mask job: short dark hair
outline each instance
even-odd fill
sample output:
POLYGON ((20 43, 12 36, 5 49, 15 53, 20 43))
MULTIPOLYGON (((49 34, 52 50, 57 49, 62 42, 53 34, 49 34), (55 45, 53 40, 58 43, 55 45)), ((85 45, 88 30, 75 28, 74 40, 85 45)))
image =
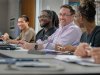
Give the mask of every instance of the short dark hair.
POLYGON ((75 14, 75 11, 72 7, 72 6, 65 4, 66 5, 62 5, 60 8, 60 9, 63 8, 68 8, 70 10, 71 14, 71 15, 75 14))
POLYGON ((96 9, 95 10, 96 6, 94 2, 95 1, 90 0, 86 0, 86 2, 85 2, 78 7, 78 10, 82 16, 86 18, 86 20, 90 22, 95 21, 96 9))
POLYGON ((23 15, 18 18, 22 18, 26 21, 24 22, 29 22, 29 17, 25 15, 23 15))

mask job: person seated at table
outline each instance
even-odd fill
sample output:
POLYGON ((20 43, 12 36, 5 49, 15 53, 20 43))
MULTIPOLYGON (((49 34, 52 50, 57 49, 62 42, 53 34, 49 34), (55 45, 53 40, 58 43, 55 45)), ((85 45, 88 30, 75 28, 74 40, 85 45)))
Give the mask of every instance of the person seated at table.
MULTIPOLYGON (((89 44, 93 47, 100 47, 100 39, 97 38, 100 38, 100 26, 96 26, 95 21, 95 19, 96 11, 94 2, 90 0, 85 0, 87 1, 82 3, 84 4, 82 4, 78 7, 77 16, 76 14, 77 22, 77 23, 80 25, 78 26, 83 25, 83 27, 84 27, 86 31, 81 37, 80 42, 85 42, 89 44)), ((62 45, 57 45, 56 48, 57 50, 64 51, 75 51, 77 47, 78 46, 67 45, 63 47, 62 45)))
POLYGON ((40 24, 40 25, 42 29, 36 34, 36 38, 35 41, 41 40, 42 41, 46 40, 47 38, 55 32, 58 27, 59 22, 58 17, 56 13, 56 12, 49 10, 42 10, 40 16, 38 17, 40 24))
MULTIPOLYGON (((93 27, 92 30, 90 29, 91 27, 89 29, 89 25, 88 28, 89 30, 87 31, 91 30, 92 34, 91 39, 92 37, 92 43, 90 39, 90 43, 80 43, 78 47, 76 49, 74 53, 76 55, 82 57, 90 57, 90 56, 94 59, 95 63, 99 63, 100 65, 100 38, 99 40, 100 36, 100 29, 98 26, 96 30, 95 26, 93 30, 93 27), (95 29, 95 30, 94 31, 94 29, 95 29)), ((87 9, 87 11, 86 13, 85 14, 87 13, 92 15, 89 16, 91 17, 91 19, 93 14, 90 13, 94 13, 94 16, 96 12, 95 7, 95 3, 94 5, 93 0, 92 2, 88 2, 85 4, 83 6, 84 7, 87 9), (88 10, 92 10, 90 11, 89 12, 88 10), (88 6, 88 9, 87 8, 88 6)), ((96 24, 95 23, 95 20, 94 19, 93 24, 90 25, 96 24)), ((82 9, 82 7, 81 5, 80 9, 82 9)), ((88 15, 87 16, 88 19, 88 15)), ((90 33, 89 35, 91 35, 90 33)), ((94 17, 95 19, 95 16, 94 17)), ((87 40, 88 40, 88 39, 87 38, 87 40)))
MULTIPOLYGON (((81 42, 85 39, 82 37, 87 35, 86 30, 84 27, 83 23, 81 17, 82 19, 81 15, 79 15, 76 11, 74 20, 76 24, 80 27, 82 31, 82 35, 80 39, 80 43, 81 42)), ((62 52, 69 51, 74 52, 77 47, 77 44, 73 46, 69 44, 70 45, 63 46, 60 44, 56 44, 55 50, 62 51, 62 52)))
POLYGON ((5 41, 7 41, 7 43, 9 43, 18 44, 20 40, 23 40, 29 42, 29 43, 34 42, 35 34, 35 33, 34 29, 29 27, 29 18, 25 15, 23 15, 19 17, 18 20, 18 26, 21 31, 20 35, 15 39, 11 39, 10 40, 9 35, 10 34, 6 33, 3 35, 2 35, 1 39, 5 41))

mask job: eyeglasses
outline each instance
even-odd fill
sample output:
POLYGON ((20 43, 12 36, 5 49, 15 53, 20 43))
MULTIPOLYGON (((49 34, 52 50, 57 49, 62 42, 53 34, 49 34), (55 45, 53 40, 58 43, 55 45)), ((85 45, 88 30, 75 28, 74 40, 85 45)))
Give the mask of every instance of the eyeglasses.
POLYGON ((69 14, 61 14, 60 12, 59 16, 65 16, 63 17, 71 16, 73 14, 67 15, 69 14))
POLYGON ((49 16, 43 15, 37 17, 39 18, 37 19, 44 18, 46 19, 49 18, 49 16))

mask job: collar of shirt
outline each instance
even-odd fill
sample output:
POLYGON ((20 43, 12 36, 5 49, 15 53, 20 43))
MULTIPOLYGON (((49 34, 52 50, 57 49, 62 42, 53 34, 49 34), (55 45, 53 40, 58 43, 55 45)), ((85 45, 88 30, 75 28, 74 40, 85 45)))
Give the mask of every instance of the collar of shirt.
POLYGON ((59 25, 59 31, 62 32, 60 31, 64 32, 62 31, 68 28, 70 27, 68 26, 75 25, 74 21, 73 20, 70 24, 63 26, 59 25))
POLYGON ((75 24, 73 20, 72 22, 69 22, 71 23, 64 25, 66 26, 59 25, 59 28, 64 28, 69 26, 75 24))

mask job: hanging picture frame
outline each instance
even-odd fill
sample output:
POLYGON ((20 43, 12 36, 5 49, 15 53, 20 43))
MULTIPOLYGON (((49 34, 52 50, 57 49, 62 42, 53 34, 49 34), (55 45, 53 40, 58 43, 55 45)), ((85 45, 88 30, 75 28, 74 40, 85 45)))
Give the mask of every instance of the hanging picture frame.
POLYGON ((14 27, 15 23, 15 18, 11 18, 13 19, 10 19, 10 27, 11 31, 13 29, 15 29, 15 25, 14 27))

